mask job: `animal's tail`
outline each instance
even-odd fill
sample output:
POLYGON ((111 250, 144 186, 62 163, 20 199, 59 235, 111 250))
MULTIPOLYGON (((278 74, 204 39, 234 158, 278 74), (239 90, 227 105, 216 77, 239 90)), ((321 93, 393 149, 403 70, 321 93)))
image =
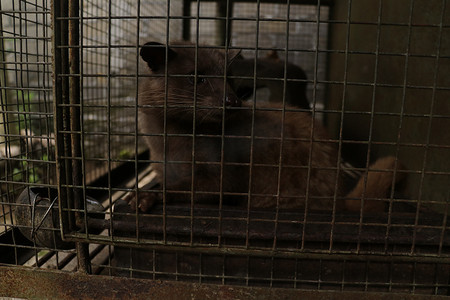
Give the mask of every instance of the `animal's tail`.
POLYGON ((396 158, 391 156, 378 159, 371 165, 366 173, 362 175, 353 190, 347 194, 345 202, 346 210, 353 211, 359 211, 363 206, 363 211, 384 211, 387 202, 381 200, 389 197, 393 185, 404 179, 406 173, 394 171, 403 168, 399 162, 396 163, 396 158))

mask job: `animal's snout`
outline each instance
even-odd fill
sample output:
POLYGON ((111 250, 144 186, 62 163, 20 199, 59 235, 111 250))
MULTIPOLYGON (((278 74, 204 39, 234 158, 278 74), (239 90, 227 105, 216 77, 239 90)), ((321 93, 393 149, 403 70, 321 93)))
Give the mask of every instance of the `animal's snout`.
POLYGON ((237 107, 241 106, 241 101, 236 95, 232 94, 227 94, 225 98, 225 106, 230 107, 237 107))

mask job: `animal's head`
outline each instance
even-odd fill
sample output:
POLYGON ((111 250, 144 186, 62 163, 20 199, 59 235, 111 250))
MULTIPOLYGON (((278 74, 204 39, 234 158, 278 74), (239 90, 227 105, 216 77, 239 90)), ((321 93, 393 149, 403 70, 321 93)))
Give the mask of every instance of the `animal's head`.
POLYGON ((240 101, 228 83, 226 77, 226 70, 231 62, 240 52, 232 49, 227 53, 222 49, 200 46, 196 47, 194 44, 186 43, 174 43, 169 46, 156 42, 148 42, 141 48, 140 55, 147 64, 152 73, 151 81, 158 83, 151 86, 158 89, 165 95, 167 92, 167 104, 170 106, 181 106, 192 107, 195 105, 197 109, 209 109, 213 108, 221 110, 225 107, 234 107, 242 105, 240 101))

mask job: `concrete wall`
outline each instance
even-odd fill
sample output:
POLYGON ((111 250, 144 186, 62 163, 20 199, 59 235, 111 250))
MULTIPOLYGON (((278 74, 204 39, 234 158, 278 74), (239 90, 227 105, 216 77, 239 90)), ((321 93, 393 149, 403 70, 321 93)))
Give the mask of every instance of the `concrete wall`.
POLYGON ((372 141, 370 146, 366 143, 343 143, 344 157, 362 167, 369 152, 370 159, 386 155, 397 155, 402 163, 414 173, 409 175, 406 190, 407 196, 417 200, 442 202, 449 199, 450 179, 450 78, 450 30, 439 25, 449 26, 450 22, 450 7, 443 8, 444 1, 437 0, 425 1, 398 0, 394 1, 364 0, 352 1, 350 9, 348 0, 336 0, 331 18, 333 22, 330 27, 330 49, 334 51, 329 57, 329 79, 335 83, 329 85, 328 109, 337 110, 337 113, 327 115, 328 126, 334 137, 338 137, 341 129, 344 140, 356 141, 372 141), (340 111, 344 111, 344 120, 341 127, 340 111), (382 145, 376 143, 392 143, 382 145))

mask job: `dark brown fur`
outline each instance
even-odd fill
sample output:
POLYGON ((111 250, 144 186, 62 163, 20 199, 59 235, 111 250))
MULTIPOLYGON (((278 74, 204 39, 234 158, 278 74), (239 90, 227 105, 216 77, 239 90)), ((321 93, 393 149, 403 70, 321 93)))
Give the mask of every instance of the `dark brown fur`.
POLYGON ((298 66, 291 63, 287 63, 279 58, 276 51, 272 51, 266 57, 254 59, 254 58, 245 59, 239 56, 230 66, 230 74, 239 78, 233 78, 230 83, 240 98, 245 98, 251 96, 254 92, 254 68, 256 62, 256 89, 264 87, 268 88, 270 92, 269 106, 275 103, 282 103, 283 95, 287 104, 304 109, 309 110, 310 106, 307 97, 307 77, 304 71, 298 66), (286 83, 284 79, 286 75, 286 83))
MULTIPOLYGON (((230 62, 237 53, 229 52, 226 59, 225 52, 219 50, 200 48, 196 59, 194 46, 186 43, 176 44, 168 48, 156 43, 149 43, 142 48, 141 55, 156 77, 147 77, 140 86, 139 101, 139 127, 150 149, 151 157, 158 181, 165 188, 167 202, 188 202, 192 199, 199 202, 247 205, 250 198, 250 207, 272 208, 276 207, 285 208, 334 209, 344 209, 346 204, 355 211, 360 202, 347 202, 340 196, 334 203, 333 195, 343 196, 341 179, 337 172, 338 156, 336 143, 329 140, 322 126, 312 120, 310 114, 293 110, 288 106, 284 111, 280 104, 274 104, 271 110, 254 110, 251 103, 241 104, 223 77, 226 67, 226 61, 230 62), (168 78, 164 77, 166 56, 168 78), (194 83, 194 72, 201 78, 194 83), (170 77, 175 74, 184 76, 170 77)), ((141 210, 146 211, 156 202, 162 200, 162 193, 151 191, 140 195, 137 201, 141 210)), ((369 175, 366 185, 358 186, 351 194, 355 197, 370 197, 371 186, 375 184, 369 175)), ((385 182, 392 182, 391 175, 385 182)), ((381 189, 390 189, 384 184, 381 189)))

